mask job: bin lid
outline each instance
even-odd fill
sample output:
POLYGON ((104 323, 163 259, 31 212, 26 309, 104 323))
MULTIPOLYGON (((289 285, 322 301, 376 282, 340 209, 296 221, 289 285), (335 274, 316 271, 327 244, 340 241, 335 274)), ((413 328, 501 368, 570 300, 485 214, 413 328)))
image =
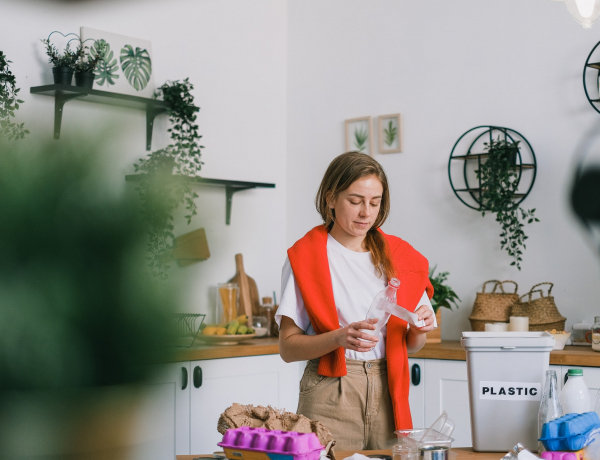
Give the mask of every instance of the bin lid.
POLYGON ((515 348, 538 348, 542 351, 551 350, 554 345, 554 339, 550 333, 546 332, 462 332, 461 344, 465 349, 474 348, 497 348, 504 349, 508 351, 515 348))

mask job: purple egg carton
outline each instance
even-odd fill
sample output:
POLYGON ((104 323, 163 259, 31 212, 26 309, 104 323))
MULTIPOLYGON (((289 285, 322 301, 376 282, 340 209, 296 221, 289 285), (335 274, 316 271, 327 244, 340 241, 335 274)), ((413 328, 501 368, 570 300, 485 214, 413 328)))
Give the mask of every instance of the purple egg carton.
POLYGON ((324 449, 315 433, 303 433, 273 430, 262 428, 241 427, 227 430, 219 446, 223 447, 228 458, 239 459, 243 460, 245 451, 266 453, 271 460, 318 460, 321 452, 324 449), (231 456, 227 455, 231 449, 231 456))
POLYGON ((579 458, 577 454, 572 452, 543 452, 541 455, 541 459, 548 460, 579 460, 579 458))

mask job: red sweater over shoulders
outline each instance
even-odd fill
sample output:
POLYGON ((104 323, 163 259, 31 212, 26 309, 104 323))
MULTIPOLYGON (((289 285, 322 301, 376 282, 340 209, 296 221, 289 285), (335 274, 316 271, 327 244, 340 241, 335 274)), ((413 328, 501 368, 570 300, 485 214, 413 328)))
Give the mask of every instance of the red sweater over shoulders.
MULTIPOLYGON (((335 304, 327 254, 327 229, 321 224, 311 230, 288 250, 288 256, 310 320, 315 332, 319 334, 339 329, 339 321, 335 304)), ((396 429, 412 429, 412 423, 408 401, 409 385, 409 374, 406 344, 407 323, 392 315, 387 324, 386 352, 388 371, 388 380, 393 406, 396 429)), ((427 259, 406 242, 397 237, 386 234, 379 230, 387 241, 390 256, 395 269, 396 277, 402 282, 397 292, 397 305, 415 311, 425 289, 430 299, 433 295, 433 288, 429 280, 427 259)), ((345 349, 341 347, 320 358, 318 372, 321 376, 340 377, 346 375, 345 349)))

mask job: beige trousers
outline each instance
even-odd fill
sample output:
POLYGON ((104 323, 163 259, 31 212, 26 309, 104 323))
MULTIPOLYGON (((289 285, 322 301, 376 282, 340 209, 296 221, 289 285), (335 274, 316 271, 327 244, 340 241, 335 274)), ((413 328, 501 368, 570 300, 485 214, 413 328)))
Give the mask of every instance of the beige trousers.
POLYGON ((335 451, 348 451, 390 449, 396 442, 392 404, 388 386, 387 366, 386 359, 365 361, 346 359, 347 375, 343 377, 325 377, 317 374, 319 359, 308 361, 300 385, 300 395, 297 413, 321 422, 331 431, 336 442, 335 451))

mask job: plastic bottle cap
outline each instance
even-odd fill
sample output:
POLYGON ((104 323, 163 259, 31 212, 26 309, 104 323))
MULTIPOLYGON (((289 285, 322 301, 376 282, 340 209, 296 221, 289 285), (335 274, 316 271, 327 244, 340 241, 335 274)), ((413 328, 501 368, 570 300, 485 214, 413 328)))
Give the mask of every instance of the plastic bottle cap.
POLYGON ((398 279, 394 278, 391 278, 389 282, 389 286, 391 286, 395 288, 398 288, 400 285, 400 281, 398 279))
POLYGON ((569 377, 574 376, 583 376, 583 370, 581 369, 569 369, 568 371, 568 375, 569 377))

